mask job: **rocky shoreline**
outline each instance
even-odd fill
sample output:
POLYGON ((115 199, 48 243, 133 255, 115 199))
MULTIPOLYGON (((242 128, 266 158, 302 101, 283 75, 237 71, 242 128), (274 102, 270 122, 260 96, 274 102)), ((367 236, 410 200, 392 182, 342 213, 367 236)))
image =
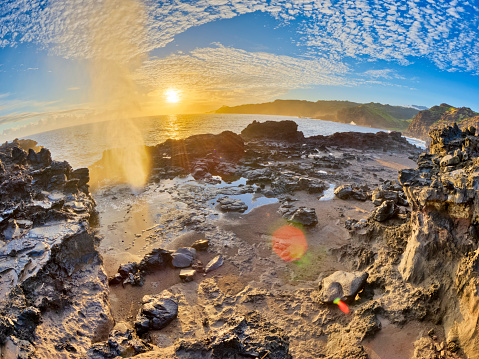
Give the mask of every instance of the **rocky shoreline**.
POLYGON ((479 358, 477 338, 479 271, 476 172, 479 167, 479 140, 473 128, 462 131, 455 127, 432 131, 430 152, 425 155, 396 132, 371 134, 347 133, 305 138, 293 121, 252 123, 240 135, 227 131, 217 135, 196 135, 183 140, 170 140, 147 149, 152 163, 149 183, 139 193, 122 184, 102 186, 89 180, 90 175, 98 181, 121 174, 102 173, 111 152, 89 169, 73 169, 66 163, 53 161, 47 149, 32 149, 32 143, 17 141, 0 147, 2 212, 1 216, 0 327, 1 356, 8 358, 113 358, 118 357, 169 358, 479 358), (342 312, 334 299, 339 298, 347 305, 349 313, 342 312), (89 183, 96 187, 90 194, 89 183))

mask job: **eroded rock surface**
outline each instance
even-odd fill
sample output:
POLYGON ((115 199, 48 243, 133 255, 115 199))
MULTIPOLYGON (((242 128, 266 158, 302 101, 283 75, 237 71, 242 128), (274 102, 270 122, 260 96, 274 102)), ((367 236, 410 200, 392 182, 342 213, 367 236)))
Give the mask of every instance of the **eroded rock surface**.
POLYGON ((178 313, 178 303, 174 295, 168 291, 164 291, 157 295, 147 295, 143 297, 140 310, 137 316, 135 324, 135 329, 140 336, 151 330, 157 330, 162 329, 168 325, 173 319, 175 319, 178 313))
POLYGON ((108 286, 101 259, 95 247, 97 239, 90 229, 89 222, 96 214, 94 210, 95 203, 88 190, 88 169, 72 170, 68 163, 52 160, 49 151, 44 148, 36 151, 19 140, 0 146, 0 160, 2 167, 0 193, 0 309, 2 316, 0 327, 0 341, 2 356, 17 352, 19 357, 55 358, 63 357, 82 358, 93 342, 104 339, 113 325, 108 296, 108 286))

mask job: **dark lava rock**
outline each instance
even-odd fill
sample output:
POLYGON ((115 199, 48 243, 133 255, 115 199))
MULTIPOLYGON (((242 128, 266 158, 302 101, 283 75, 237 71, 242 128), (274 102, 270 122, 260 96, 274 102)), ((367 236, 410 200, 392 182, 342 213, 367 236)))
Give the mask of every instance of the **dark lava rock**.
POLYGON ((140 262, 138 266, 140 271, 149 272, 159 269, 164 268, 165 264, 170 263, 172 259, 172 255, 171 251, 166 250, 159 248, 158 249, 154 249, 143 258, 140 262))
POLYGON ((71 177, 75 179, 78 179, 78 186, 81 187, 87 185, 90 179, 89 173, 89 169, 87 168, 80 168, 71 172, 71 177))
POLYGON ((192 263, 196 256, 196 251, 194 248, 188 247, 182 247, 184 248, 180 248, 173 253, 171 254, 173 267, 178 268, 185 268, 191 266, 192 263))
POLYGON ((201 239, 203 240, 198 240, 194 242, 191 246, 193 248, 197 250, 198 251, 204 251, 208 249, 209 245, 209 241, 206 239, 201 239))
POLYGON ((221 210, 227 212, 243 212, 247 210, 248 206, 242 201, 238 199, 234 199, 229 197, 222 197, 217 200, 219 204, 221 210))
POLYGON ((285 217, 287 220, 293 223, 300 224, 304 226, 315 226, 318 222, 318 218, 316 212, 314 208, 299 207, 299 208, 287 214, 285 217))
POLYGON ((135 332, 129 323, 121 322, 116 324, 114 328, 110 333, 107 341, 93 344, 87 353, 86 358, 89 359, 107 359, 121 357, 123 358, 132 357, 138 354, 152 350, 152 346, 144 341, 138 338, 135 332))
POLYGON ((129 262, 125 264, 121 264, 118 270, 118 272, 121 276, 122 278, 126 278, 130 275, 128 274, 135 274, 139 271, 138 264, 135 262, 129 262))
POLYGON ((297 130, 298 126, 296 122, 289 120, 283 121, 266 121, 261 123, 257 121, 254 121, 241 131, 241 137, 246 140, 269 139, 291 141, 299 141, 305 138, 304 137, 303 133, 297 130))
POLYGON ((385 200, 379 207, 375 209, 371 216, 375 221, 381 222, 385 221, 395 216, 399 213, 399 208, 395 203, 393 200, 385 200))
POLYGON ((398 132, 392 131, 388 133, 380 131, 376 133, 341 132, 340 132, 327 136, 318 135, 307 138, 308 143, 314 144, 315 147, 322 147, 339 146, 343 148, 352 148, 364 150, 398 151, 405 151, 418 152, 418 148, 410 143, 398 132))
POLYGON ((51 154, 49 150, 45 148, 42 148, 37 154, 34 149, 30 148, 28 151, 28 155, 27 158, 28 162, 35 166, 40 165, 44 167, 49 166, 52 162, 51 154))
POLYGON ((234 318, 222 327, 209 333, 208 337, 204 338, 199 341, 181 341, 176 350, 177 357, 184 357, 202 359, 210 358, 215 359, 247 359, 252 358, 291 359, 292 357, 289 352, 289 338, 283 330, 262 318, 260 314, 256 312, 251 312, 244 315, 234 317, 234 318))
POLYGON ((368 277, 368 273, 364 272, 352 272, 336 271, 336 272, 322 280, 321 285, 320 300, 325 303, 332 303, 336 298, 340 298, 343 301, 347 301, 354 300, 355 296, 363 287, 368 277))
POLYGON ((12 150, 11 154, 13 162, 19 164, 24 164, 26 161, 27 157, 27 153, 22 148, 18 147, 13 147, 12 150))
POLYGON ((174 295, 166 290, 157 295, 145 295, 142 300, 142 305, 136 318, 135 327, 138 334, 140 336, 151 330, 158 330, 165 327, 174 319, 175 319, 178 313, 178 303, 174 295))
POLYGON ((221 266, 223 265, 223 259, 221 255, 219 255, 215 257, 209 262, 208 263, 205 268, 205 273, 215 270, 221 266))
POLYGON ((329 188, 329 184, 319 179, 307 177, 300 177, 298 181, 298 184, 300 189, 305 190, 309 193, 320 193, 329 188))
POLYGON ((338 187, 334 190, 334 195, 340 199, 346 200, 349 199, 353 199, 361 201, 366 201, 368 198, 367 191, 368 190, 355 184, 346 184, 338 187))

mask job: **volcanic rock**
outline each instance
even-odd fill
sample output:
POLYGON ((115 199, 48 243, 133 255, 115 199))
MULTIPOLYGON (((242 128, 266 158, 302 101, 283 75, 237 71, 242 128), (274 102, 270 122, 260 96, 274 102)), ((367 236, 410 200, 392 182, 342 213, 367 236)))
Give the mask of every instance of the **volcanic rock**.
POLYGON ((139 270, 146 272, 151 272, 155 270, 163 268, 165 264, 170 263, 172 259, 172 255, 171 251, 166 250, 160 248, 154 249, 143 258, 140 262, 138 266, 139 270))
POLYGON ((317 214, 316 214, 315 208, 299 207, 299 208, 289 213, 284 216, 287 220, 293 223, 300 224, 304 226, 315 226, 318 222, 317 214))
POLYGON ((349 199, 353 199, 361 201, 366 201, 368 197, 367 190, 366 188, 360 187, 358 185, 354 184, 344 184, 346 185, 341 185, 334 190, 334 195, 340 199, 346 200, 349 199))
POLYGON ((261 123, 257 121, 254 121, 241 131, 241 137, 246 140, 271 139, 289 141, 299 141, 304 138, 303 133, 297 130, 298 126, 296 122, 289 120, 283 121, 266 121, 261 123))
POLYGON ((174 253, 171 254, 172 260, 171 262, 173 267, 178 268, 185 268, 191 266, 192 263, 196 256, 196 251, 194 248, 186 247, 185 247, 177 249, 174 253))
POLYGON ((223 259, 221 255, 219 255, 215 257, 209 262, 207 264, 205 267, 205 273, 218 269, 219 267, 223 265, 223 259))
POLYGON ((375 210, 372 214, 372 218, 378 222, 382 222, 387 220, 395 216, 399 213, 399 209, 395 203, 394 200, 386 200, 377 208, 375 210))
POLYGON ((30 147, 22 148, 23 140, 0 145, 0 158, 3 171, 0 186, 0 236, 3 243, 0 249, 1 264, 0 277, 0 346, 5 345, 10 352, 22 357, 51 357, 51 350, 72 352, 79 356, 85 355, 92 342, 102 340, 113 324, 109 305, 107 279, 102 266, 102 260, 95 247, 98 240, 89 227, 95 204, 87 190, 81 192, 74 182, 71 176, 72 170, 67 162, 52 161, 49 150, 40 149, 38 153, 30 147), (72 321, 78 324, 74 329, 71 325, 72 321))
POLYGON ((166 290, 157 295, 145 295, 142 300, 142 305, 137 316, 135 324, 135 328, 139 336, 141 336, 150 330, 157 330, 162 329, 168 325, 173 319, 175 319, 178 313, 178 302, 174 295, 166 290))
POLYGON ((229 197, 220 197, 217 201, 219 204, 221 210, 227 212, 243 212, 247 210, 248 206, 242 201, 238 199, 234 199, 229 197))
POLYGON ((93 344, 86 356, 87 359, 101 359, 121 357, 123 358, 135 356, 135 355, 152 350, 152 346, 144 341, 138 338, 135 332, 129 323, 121 322, 116 324, 112 331, 110 333, 107 341, 93 344))
POLYGON ((289 338, 285 332, 280 328, 262 318, 260 314, 256 312, 250 312, 245 314, 234 317, 226 324, 218 329, 211 330, 208 337, 195 341, 181 341, 176 350, 177 357, 214 358, 232 359, 239 358, 247 358, 254 357, 258 358, 267 357, 273 359, 291 359, 292 357, 289 352, 289 338))
POLYGON ((368 273, 364 272, 352 272, 336 271, 331 275, 323 279, 320 287, 321 291, 319 297, 322 302, 330 304, 336 299, 339 298, 343 301, 349 301, 354 299, 356 295, 363 287, 368 277, 368 273))

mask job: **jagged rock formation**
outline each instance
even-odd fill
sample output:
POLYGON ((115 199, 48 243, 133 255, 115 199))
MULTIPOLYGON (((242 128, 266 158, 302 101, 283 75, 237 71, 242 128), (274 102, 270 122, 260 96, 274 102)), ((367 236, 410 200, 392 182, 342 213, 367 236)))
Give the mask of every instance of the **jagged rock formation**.
MULTIPOLYGON (((163 178, 171 178, 191 172, 195 179, 211 179, 212 175, 228 176, 233 174, 236 169, 235 165, 244 154, 244 142, 240 136, 230 131, 225 131, 217 135, 209 134, 194 135, 184 139, 175 140, 171 139, 155 146, 146 146, 146 151, 150 160, 150 177, 154 179, 163 178)), ((128 151, 132 149, 112 149, 104 151, 102 159, 90 167, 92 174, 92 182, 93 186, 106 179, 122 182, 124 180, 121 165, 118 161, 119 156, 114 152, 128 151)), ((127 153, 122 155, 128 157, 127 153)))
POLYGON ((262 122, 254 121, 241 131, 241 135, 243 139, 247 140, 262 139, 262 140, 267 139, 291 141, 296 141, 304 139, 302 132, 297 131, 298 126, 296 122, 288 120, 278 122, 276 121, 268 121, 262 122))
POLYGON ((403 170, 400 174, 399 179, 412 207, 411 220, 412 233, 409 239, 398 269, 405 280, 422 286, 436 279, 441 285, 440 294, 445 303, 441 307, 443 323, 449 342, 455 343, 462 348, 469 358, 479 358, 479 315, 477 311, 479 304, 479 297, 477 289, 479 284, 479 259, 478 240, 479 210, 479 137, 475 135, 475 128, 470 128, 462 132, 456 124, 454 126, 431 131, 430 136, 432 140, 429 153, 420 155, 417 170, 403 170))
POLYGON ((77 358, 83 357, 92 343, 105 338, 114 322, 110 312, 106 277, 102 265, 102 260, 95 247, 96 238, 90 229, 89 223, 95 215, 95 203, 88 191, 88 169, 72 170, 68 163, 52 160, 48 150, 42 149, 37 152, 28 146, 29 142, 16 141, 0 146, 0 352, 2 356, 14 353, 20 358, 58 358, 62 357, 77 358))
POLYGON ((332 146, 337 146, 360 149, 372 149, 384 151, 393 151, 410 150, 413 146, 402 136, 400 132, 392 131, 388 133, 380 131, 376 133, 339 132, 328 136, 317 135, 309 137, 308 140, 321 148, 332 146))
POLYGON ((458 123, 462 129, 472 125, 476 127, 479 122, 479 117, 477 113, 466 107, 457 108, 444 103, 438 106, 434 106, 429 109, 419 112, 413 119, 406 132, 411 136, 423 139, 428 140, 428 134, 432 129, 444 126, 449 126, 458 123))

